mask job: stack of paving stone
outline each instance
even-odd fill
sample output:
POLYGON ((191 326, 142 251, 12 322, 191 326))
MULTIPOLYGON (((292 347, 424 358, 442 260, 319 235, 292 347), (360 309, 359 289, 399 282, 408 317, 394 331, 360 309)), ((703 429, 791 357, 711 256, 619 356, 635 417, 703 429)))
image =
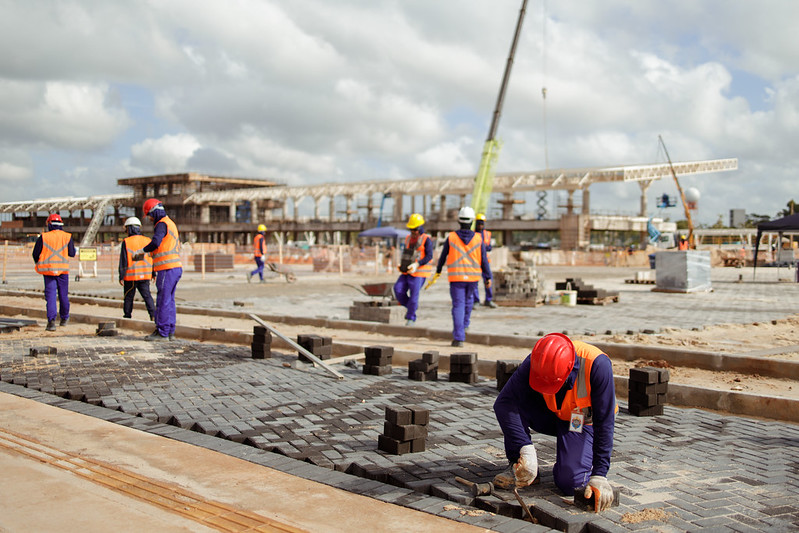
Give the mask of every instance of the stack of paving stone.
POLYGON ((457 352, 450 355, 450 367, 449 382, 476 383, 478 380, 478 360, 477 353, 473 352, 457 352))
POLYGON ((501 305, 512 306, 534 306, 543 301, 542 290, 542 282, 536 269, 521 262, 512 262, 502 270, 494 272, 492 285, 493 293, 493 301, 501 305))
POLYGON ((423 358, 409 361, 408 372, 408 379, 418 381, 438 381, 438 376, 439 360, 440 356, 438 351, 429 351, 423 353, 423 358))
POLYGON ((118 331, 116 328, 116 322, 101 322, 97 324, 96 333, 97 336, 118 336, 118 331))
POLYGON ((507 382, 520 365, 522 361, 514 360, 498 360, 496 366, 497 391, 501 391, 507 382))
POLYGON ((53 355, 57 354, 57 347, 41 346, 43 347, 33 347, 29 349, 29 356, 33 357, 37 357, 39 355, 53 355))
POLYGON ((399 455, 426 451, 426 438, 428 433, 427 426, 429 422, 429 410, 415 406, 408 407, 386 407, 385 412, 384 433, 378 436, 378 449, 390 454, 399 455))
MULTIPOLYGON (((326 336, 321 336, 313 334, 299 334, 297 338, 297 344, 321 360, 326 360, 332 358, 332 337, 326 336)), ((301 352, 298 351, 299 360, 304 362, 311 363, 312 361, 301 352)))
POLYGON ((391 374, 392 370, 392 360, 394 349, 392 346, 385 346, 378 345, 365 347, 365 363, 363 367, 363 373, 366 374, 381 376, 391 374))
POLYGON ((669 381, 669 370, 664 368, 644 367, 642 368, 630 368, 629 375, 628 407, 630 414, 636 416, 645 416, 662 415, 669 381))
POLYGON ((352 306, 349 309, 349 319, 353 320, 386 323, 399 323, 403 321, 406 312, 405 308, 399 305, 397 301, 393 299, 374 300, 368 301, 354 301, 352 306))
POLYGON ((577 291, 577 304, 602 305, 606 303, 619 301, 619 292, 595 288, 591 285, 586 283, 579 278, 568 278, 563 282, 556 282, 555 287, 556 291, 574 290, 577 291))
POLYGON ((271 346, 272 336, 266 327, 260 326, 254 326, 253 331, 253 339, 251 345, 252 359, 263 359, 272 357, 271 350, 271 346))

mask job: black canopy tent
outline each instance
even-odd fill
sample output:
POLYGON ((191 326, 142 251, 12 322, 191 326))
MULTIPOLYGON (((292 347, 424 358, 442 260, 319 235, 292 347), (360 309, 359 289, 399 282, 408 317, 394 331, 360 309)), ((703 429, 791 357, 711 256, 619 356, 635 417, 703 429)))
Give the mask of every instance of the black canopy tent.
POLYGON ((753 278, 756 268, 760 242, 763 232, 777 232, 781 235, 783 232, 790 231, 799 232, 799 212, 779 219, 772 220, 758 224, 757 229, 757 234, 755 243, 753 267, 753 278))

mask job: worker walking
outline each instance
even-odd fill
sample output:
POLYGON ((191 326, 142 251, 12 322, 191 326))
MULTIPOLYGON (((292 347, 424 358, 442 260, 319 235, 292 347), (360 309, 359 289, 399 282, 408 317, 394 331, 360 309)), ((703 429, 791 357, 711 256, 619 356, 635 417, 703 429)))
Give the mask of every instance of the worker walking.
POLYGON ((136 217, 130 217, 125 220, 124 225, 128 236, 122 241, 119 260, 119 282, 123 287, 124 292, 123 311, 123 318, 132 318, 133 302, 137 290, 143 299, 151 321, 154 320, 155 308, 150 291, 150 283, 152 279, 153 261, 149 255, 144 254, 141 260, 136 261, 132 258, 141 253, 150 240, 141 234, 141 221, 136 217))
MULTIPOLYGON (((175 298, 176 286, 182 275, 183 270, 179 255, 179 234, 175 223, 167 216, 164 208, 159 200, 152 198, 145 201, 143 205, 143 212, 154 222, 154 229, 153 236, 149 243, 143 248, 143 252, 150 253, 153 261, 153 267, 156 277, 156 287, 157 291, 155 313, 155 319, 156 329, 144 339, 151 341, 161 341, 174 340, 174 333, 176 325, 176 309, 175 298)), ((143 259, 143 254, 139 254, 132 259, 137 260, 143 259)))
POLYGON ((394 286, 394 293, 399 303, 406 308, 406 325, 411 325, 415 323, 420 291, 426 280, 432 273, 433 241, 424 231, 424 218, 420 214, 412 213, 406 226, 411 231, 410 235, 406 236, 400 264, 398 268, 401 273, 394 286))
MULTIPOLYGON (((490 252, 492 249, 491 241, 492 235, 490 231, 485 229, 486 216, 482 213, 476 214, 475 231, 480 234, 486 247, 486 252, 490 252)), ((492 288, 484 283, 485 289, 485 299, 482 305, 492 308, 496 308, 497 304, 492 301, 493 293, 492 288)), ((480 305, 479 290, 479 283, 475 285, 474 300, 474 305, 480 305)), ((487 256, 489 264, 491 259, 487 256)))
POLYGON ((267 249, 265 236, 267 228, 264 224, 260 224, 257 228, 257 233, 253 241, 254 258, 256 265, 256 269, 247 273, 248 284, 254 275, 258 274, 262 284, 264 281, 264 269, 266 253, 267 249))
POLYGON ((494 478, 494 485, 504 488, 531 485, 538 477, 538 464, 536 451, 530 437, 530 431, 557 437, 557 454, 553 471, 555 484, 565 495, 572 495, 577 487, 586 487, 584 496, 588 498, 595 492, 596 511, 600 511, 610 506, 613 500, 613 491, 607 479, 613 445, 615 417, 617 410, 613 373, 610 358, 598 348, 580 341, 573 341, 561 333, 550 333, 540 339, 500 392, 494 404, 494 411, 504 436, 505 453, 511 467, 494 478))
POLYGON ((470 229, 475 218, 474 210, 467 206, 460 209, 458 216, 459 230, 449 233, 440 255, 435 274, 430 281, 430 285, 436 282, 446 263, 452 304, 453 334, 452 346, 461 347, 465 340, 465 331, 470 327, 470 317, 473 306, 475 288, 482 275, 487 287, 491 286, 492 274, 487 260, 485 244, 479 234, 470 229))
POLYGON ((76 253, 71 233, 63 231, 63 219, 57 213, 49 215, 46 221, 47 231, 41 234, 37 239, 32 253, 32 257, 35 263, 35 271, 43 276, 47 318, 46 331, 56 331, 55 319, 60 314, 60 326, 64 326, 68 323, 70 307, 68 294, 69 276, 69 268, 68 257, 75 257, 76 253))

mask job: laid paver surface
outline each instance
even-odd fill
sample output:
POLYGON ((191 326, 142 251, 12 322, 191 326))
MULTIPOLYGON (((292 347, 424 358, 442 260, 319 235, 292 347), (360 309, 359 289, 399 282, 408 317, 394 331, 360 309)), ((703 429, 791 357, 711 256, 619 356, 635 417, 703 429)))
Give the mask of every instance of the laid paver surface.
MULTIPOLYGON (((251 360, 249 347, 215 345, 191 342, 149 343, 132 336, 104 337, 71 336, 65 331, 57 339, 57 353, 30 356, 30 349, 49 343, 50 339, 0 341, 0 380, 64 398, 69 398, 140 417, 144 429, 165 433, 169 425, 215 437, 210 440, 244 448, 266 450, 304 461, 293 468, 297 475, 304 476, 303 464, 313 463, 330 472, 343 471, 372 481, 348 485, 348 490, 359 491, 399 504, 420 507, 426 497, 445 498, 461 506, 470 505, 518 518, 522 514, 511 493, 473 499, 467 488, 453 480, 455 476, 485 482, 506 467, 499 428, 492 411, 497 382, 483 379, 477 384, 451 383, 443 372, 435 382, 410 381, 406 370, 395 368, 389 376, 364 375, 360 367, 337 366, 346 379, 338 380, 313 366, 285 367, 297 360, 296 354, 281 352, 266 360, 251 360), (377 451, 377 441, 385 419, 385 407, 417 405, 431 410, 425 451, 397 456, 377 451)), ((544 526, 566 531, 600 530, 631 530, 692 531, 708 527, 716 531, 787 531, 799 528, 799 425, 757 420, 692 409, 666 408, 662 417, 630 417, 623 405, 616 423, 616 438, 609 480, 622 489, 621 505, 598 516, 578 510, 564 501, 554 487, 550 470, 555 458, 554 439, 534 435, 542 467, 542 483, 522 491, 544 526)), ((525 525, 518 520, 499 521, 479 516, 458 518, 501 531, 513 531, 525 525)), ((436 499, 425 510, 448 516, 436 499)), ((342 483, 340 476, 331 476, 331 483, 342 483)))

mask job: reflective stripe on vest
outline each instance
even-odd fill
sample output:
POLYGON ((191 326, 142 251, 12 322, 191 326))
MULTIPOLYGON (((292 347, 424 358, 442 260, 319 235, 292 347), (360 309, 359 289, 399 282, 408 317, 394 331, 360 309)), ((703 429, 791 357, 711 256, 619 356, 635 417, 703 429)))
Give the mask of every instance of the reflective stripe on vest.
POLYGON ((447 258, 448 280, 451 282, 457 282, 464 281, 468 282, 479 281, 482 272, 481 263, 481 250, 482 238, 479 233, 474 233, 473 237, 468 244, 464 244, 456 232, 451 232, 448 237, 449 245, 449 252, 447 258))
POLYGON ((182 266, 179 256, 179 236, 177 228, 173 221, 169 217, 165 216, 155 224, 164 223, 167 228, 167 232, 157 249, 152 252, 154 271, 160 271, 175 268, 179 268, 182 266))
POLYGON ((42 234, 42 250, 35 267, 36 272, 43 275, 56 276, 69 272, 69 265, 67 257, 68 253, 68 246, 71 239, 71 234, 62 230, 52 230, 42 234))
POLYGON ((254 251, 254 257, 261 257, 265 255, 266 250, 266 246, 263 246, 263 252, 262 249, 262 244, 264 240, 264 236, 262 234, 258 233, 255 237, 253 241, 254 251))
MULTIPOLYGON (((572 388, 567 391, 560 409, 558 409, 555 394, 542 394, 548 408, 562 420, 569 421, 574 410, 579 409, 584 416, 584 424, 592 424, 590 372, 594 359, 605 352, 596 347, 580 341, 573 341, 577 355, 575 364, 578 368, 577 378, 572 388)), ((618 404, 614 411, 618 413, 618 404)))
MULTIPOLYGON (((430 236, 424 233, 419 235, 417 242, 417 246, 414 255, 414 260, 417 262, 425 258, 425 245, 430 236)), ((409 275, 416 277, 422 277, 427 278, 433 273, 432 260, 424 265, 420 265, 416 271, 409 275)), ((406 250, 410 245, 410 235, 405 237, 405 244, 406 250)))
POLYGON ((139 253, 151 240, 143 235, 134 235, 128 237, 123 240, 126 248, 126 269, 122 280, 129 281, 149 280, 152 279, 152 271, 153 259, 146 253, 141 261, 133 261, 133 255, 139 253))

